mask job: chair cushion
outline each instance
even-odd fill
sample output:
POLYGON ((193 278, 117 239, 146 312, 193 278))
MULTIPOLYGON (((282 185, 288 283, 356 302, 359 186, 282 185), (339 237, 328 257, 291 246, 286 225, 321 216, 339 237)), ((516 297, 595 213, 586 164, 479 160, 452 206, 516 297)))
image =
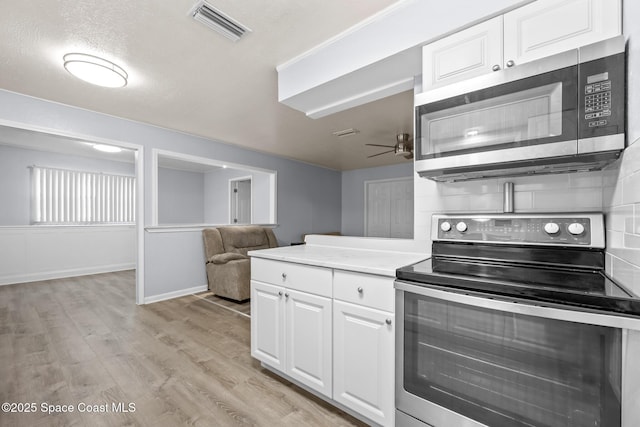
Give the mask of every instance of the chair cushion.
POLYGON ((248 251, 259 249, 265 249, 270 247, 269 239, 263 227, 257 226, 241 226, 237 227, 219 227, 218 229, 222 238, 225 252, 232 252, 246 255, 248 251))

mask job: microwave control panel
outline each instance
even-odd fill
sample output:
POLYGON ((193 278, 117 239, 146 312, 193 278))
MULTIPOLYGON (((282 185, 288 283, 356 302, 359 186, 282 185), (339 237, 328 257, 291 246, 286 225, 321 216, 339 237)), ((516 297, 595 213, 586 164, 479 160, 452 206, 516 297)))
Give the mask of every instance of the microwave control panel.
POLYGON ((588 122, 588 127, 603 126, 607 125, 607 117, 611 117, 611 80, 609 79, 608 72, 587 77, 588 84, 585 87, 585 118, 588 122))
POLYGON ((624 111, 625 97, 624 54, 619 54, 580 64, 580 84, 581 92, 579 97, 580 107, 580 138, 585 138, 624 133, 624 111))

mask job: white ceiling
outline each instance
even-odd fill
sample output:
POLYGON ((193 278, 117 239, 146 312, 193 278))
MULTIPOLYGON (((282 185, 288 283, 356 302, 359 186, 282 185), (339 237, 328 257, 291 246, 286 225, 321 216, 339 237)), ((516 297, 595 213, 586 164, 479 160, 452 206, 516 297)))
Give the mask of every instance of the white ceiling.
POLYGON ((254 0, 209 0, 212 4, 253 31, 235 44, 192 19, 188 14, 196 0, 110 0, 58 0, 40 1, 0 2, 0 88, 87 109, 172 129, 340 170, 353 169, 405 162, 403 158, 390 154, 366 159, 382 150, 365 144, 394 144, 396 133, 412 133, 413 95, 410 91, 316 120, 310 119, 300 112, 278 103, 276 66, 299 55, 396 2, 398 0, 274 0, 266 2, 254 0), (71 76, 63 69, 62 56, 70 52, 90 53, 109 59, 126 69, 130 77, 128 86, 118 89, 110 89, 93 86, 71 76), (361 133, 344 139, 336 138, 331 132, 356 127, 361 133))
POLYGON ((107 153, 99 151, 94 148, 95 143, 88 142, 63 136, 4 126, 0 126, 0 145, 16 146, 22 148, 86 157, 97 158, 134 164, 136 151, 125 149, 117 153, 107 153))

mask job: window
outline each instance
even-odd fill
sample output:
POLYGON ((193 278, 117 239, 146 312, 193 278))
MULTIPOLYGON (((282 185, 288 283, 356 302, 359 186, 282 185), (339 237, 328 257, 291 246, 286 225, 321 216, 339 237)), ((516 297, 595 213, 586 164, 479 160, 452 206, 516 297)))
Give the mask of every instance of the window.
POLYGON ((125 176, 33 166, 32 171, 32 224, 96 224, 129 223, 135 222, 135 177, 125 176))

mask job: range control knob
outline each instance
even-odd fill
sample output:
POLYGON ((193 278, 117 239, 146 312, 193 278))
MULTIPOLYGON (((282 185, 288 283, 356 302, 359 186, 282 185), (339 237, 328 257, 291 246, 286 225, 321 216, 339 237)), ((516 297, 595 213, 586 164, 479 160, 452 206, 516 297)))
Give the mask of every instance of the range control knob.
POLYGON ((468 228, 466 223, 462 221, 456 224, 456 229, 460 232, 465 232, 467 229, 468 228))
POLYGON ((571 223, 568 227, 567 229, 570 234, 575 235, 580 235, 584 233, 585 229, 585 228, 582 224, 578 223, 571 223))
POLYGON ((544 230, 548 235, 557 234, 560 230, 560 228, 558 224, 557 223, 549 222, 551 223, 546 223, 544 226, 544 230))
POLYGON ((450 222, 446 221, 445 221, 443 222, 442 222, 440 227, 442 231, 446 232, 450 231, 452 227, 450 222))

